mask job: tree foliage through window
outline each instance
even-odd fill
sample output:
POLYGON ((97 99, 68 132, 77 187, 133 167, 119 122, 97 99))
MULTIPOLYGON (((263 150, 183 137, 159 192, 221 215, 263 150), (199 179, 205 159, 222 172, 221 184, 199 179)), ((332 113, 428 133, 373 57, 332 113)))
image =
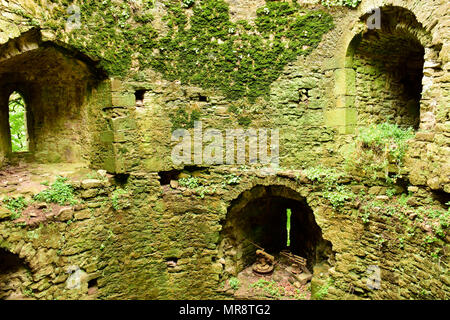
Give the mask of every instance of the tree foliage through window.
POLYGON ((15 92, 11 94, 9 101, 9 120, 11 135, 11 143, 13 152, 19 152, 28 151, 28 141, 26 125, 25 106, 25 102, 22 96, 19 93, 15 92))

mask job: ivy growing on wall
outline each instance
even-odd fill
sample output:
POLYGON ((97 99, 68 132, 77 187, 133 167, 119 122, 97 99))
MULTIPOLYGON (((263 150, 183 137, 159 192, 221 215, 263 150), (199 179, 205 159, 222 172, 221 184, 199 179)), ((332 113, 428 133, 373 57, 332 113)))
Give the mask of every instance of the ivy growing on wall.
POLYGON ((229 99, 238 99, 245 96, 251 101, 269 92, 269 85, 279 77, 285 65, 300 56, 309 54, 320 42, 324 33, 328 32, 333 26, 331 16, 322 11, 304 11, 295 4, 286 2, 268 1, 264 7, 258 9, 255 25, 251 25, 246 21, 230 22, 228 5, 223 0, 205 0, 193 6, 193 16, 188 19, 179 3, 168 2, 169 13, 165 18, 170 29, 169 33, 158 41, 158 53, 152 61, 152 66, 163 73, 171 80, 176 80, 204 87, 212 87, 221 89, 229 99))
POLYGON ((70 6, 65 1, 52 12, 56 20, 49 19, 46 23, 46 27, 51 28, 62 37, 68 36, 69 43, 83 52, 101 58, 101 65, 111 76, 120 77, 126 76, 131 68, 133 59, 138 59, 140 69, 152 68, 160 72, 168 79, 203 87, 220 89, 228 99, 239 99, 246 96, 252 103, 258 97, 268 94, 270 84, 279 77, 284 67, 299 56, 311 53, 318 45, 324 34, 334 27, 331 15, 321 10, 307 10, 295 2, 272 1, 267 0, 265 5, 257 10, 257 18, 253 24, 243 20, 235 23, 231 21, 228 4, 223 0, 176 1, 170 0, 163 2, 166 15, 163 19, 167 25, 168 33, 160 34, 151 24, 154 19, 152 15, 153 1, 143 1, 139 6, 132 2, 123 2, 119 4, 110 0, 87 0, 80 3, 81 27, 66 34, 62 31, 67 18, 66 7, 70 6))

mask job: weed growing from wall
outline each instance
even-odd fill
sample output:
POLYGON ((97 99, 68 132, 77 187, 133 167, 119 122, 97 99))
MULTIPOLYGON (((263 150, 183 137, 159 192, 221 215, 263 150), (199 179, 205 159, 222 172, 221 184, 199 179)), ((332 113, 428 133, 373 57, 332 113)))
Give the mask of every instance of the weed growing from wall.
POLYGON ((321 4, 328 7, 331 6, 345 6, 349 7, 354 8, 358 6, 362 0, 321 0, 321 4))
POLYGON ((389 184, 395 183, 397 179, 402 176, 402 169, 403 163, 408 147, 408 140, 414 138, 414 132, 412 128, 404 129, 395 124, 387 123, 380 123, 382 124, 373 125, 369 127, 359 129, 359 133, 356 137, 356 141, 347 157, 346 169, 350 172, 357 173, 370 178, 374 181, 378 181, 380 178, 385 180, 389 184), (394 172, 394 176, 390 175, 394 172))
POLYGON ((336 209, 344 206, 346 202, 354 199, 356 195, 352 192, 349 186, 340 183, 339 180, 344 176, 344 172, 340 172, 334 169, 330 168, 325 168, 318 166, 320 167, 311 167, 306 169, 305 172, 306 176, 312 181, 322 183, 324 184, 324 189, 323 196, 330 201, 331 205, 336 209))

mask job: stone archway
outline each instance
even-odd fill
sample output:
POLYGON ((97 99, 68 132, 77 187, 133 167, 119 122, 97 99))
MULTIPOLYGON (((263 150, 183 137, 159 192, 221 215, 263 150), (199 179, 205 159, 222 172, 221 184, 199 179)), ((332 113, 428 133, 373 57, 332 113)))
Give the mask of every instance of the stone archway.
POLYGON ((293 253, 307 259, 307 267, 312 272, 315 265, 334 259, 331 243, 323 238, 321 229, 316 223, 313 211, 308 205, 305 198, 289 187, 282 185, 272 185, 266 186, 258 185, 244 192, 230 204, 220 237, 219 246, 219 257, 224 263, 224 277, 234 276, 254 262, 256 257, 255 252, 256 248, 252 242, 262 246, 268 253, 278 257, 281 250, 287 249, 293 253), (292 210, 290 237, 291 246, 287 248, 286 212, 288 208, 292 210))
MULTIPOLYGON (((101 117, 100 110, 94 110, 100 106, 100 99, 104 99, 103 94, 98 94, 98 89, 105 90, 101 84, 106 78, 106 74, 101 70, 96 68, 94 62, 80 53, 66 48, 49 41, 43 41, 41 33, 37 30, 31 30, 14 39, 10 39, 7 43, 0 45, 0 166, 3 159, 12 160, 15 156, 12 151, 8 109, 10 95, 14 92, 20 92, 26 102, 27 108, 26 116, 29 141, 29 152, 27 159, 31 158, 40 162, 78 162, 83 161, 88 157, 90 149, 95 143, 92 133, 100 129, 92 128, 93 123, 101 117)), ((104 105, 110 105, 111 101, 103 100, 104 105)))
POLYGON ((10 252, 0 247, 0 299, 28 299, 27 295, 31 294, 31 290, 29 287, 32 283, 31 271, 26 262, 17 255, 10 252))
MULTIPOLYGON (((368 125, 389 120, 401 126, 418 129, 420 121, 420 104, 422 96, 422 85, 425 50, 425 46, 430 40, 413 13, 406 9, 399 7, 387 6, 379 9, 379 17, 380 23, 379 27, 367 30, 355 36, 350 45, 347 53, 355 79, 353 88, 349 88, 349 92, 354 93, 354 103, 358 116, 357 121, 358 125, 368 125), (375 97, 372 92, 378 92, 375 97)), ((360 18, 365 22, 368 14, 360 18)))

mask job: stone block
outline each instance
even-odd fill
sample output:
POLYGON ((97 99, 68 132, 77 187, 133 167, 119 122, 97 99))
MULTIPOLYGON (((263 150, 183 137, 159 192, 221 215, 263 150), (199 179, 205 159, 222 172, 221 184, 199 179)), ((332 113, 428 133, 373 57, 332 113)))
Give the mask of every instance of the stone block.
POLYGON ((103 186, 103 182, 101 180, 95 179, 86 179, 81 182, 81 185, 83 189, 87 189, 98 188, 103 186))
POLYGON ((112 105, 115 107, 134 107, 136 103, 135 95, 130 93, 114 93, 113 91, 112 98, 112 105))
POLYGON ((10 217, 12 213, 7 209, 3 207, 0 207, 0 220, 9 218, 10 217))
POLYGON ((432 142, 434 141, 435 133, 433 132, 417 132, 415 137, 417 140, 424 141, 432 142))
POLYGON ((354 69, 348 68, 343 68, 341 69, 336 69, 335 72, 335 85, 334 92, 336 96, 345 95, 355 95, 356 93, 355 83, 356 73, 354 69))
POLYGON ((111 79, 111 91, 114 92, 118 92, 123 91, 123 84, 121 80, 117 79, 111 79))
POLYGON ((82 211, 75 213, 74 217, 76 221, 77 220, 81 220, 88 219, 91 217, 91 214, 89 210, 85 210, 87 211, 82 211))
POLYGON ((59 212, 57 218, 60 221, 68 221, 72 219, 73 217, 73 209, 71 208, 61 208, 59 212))

